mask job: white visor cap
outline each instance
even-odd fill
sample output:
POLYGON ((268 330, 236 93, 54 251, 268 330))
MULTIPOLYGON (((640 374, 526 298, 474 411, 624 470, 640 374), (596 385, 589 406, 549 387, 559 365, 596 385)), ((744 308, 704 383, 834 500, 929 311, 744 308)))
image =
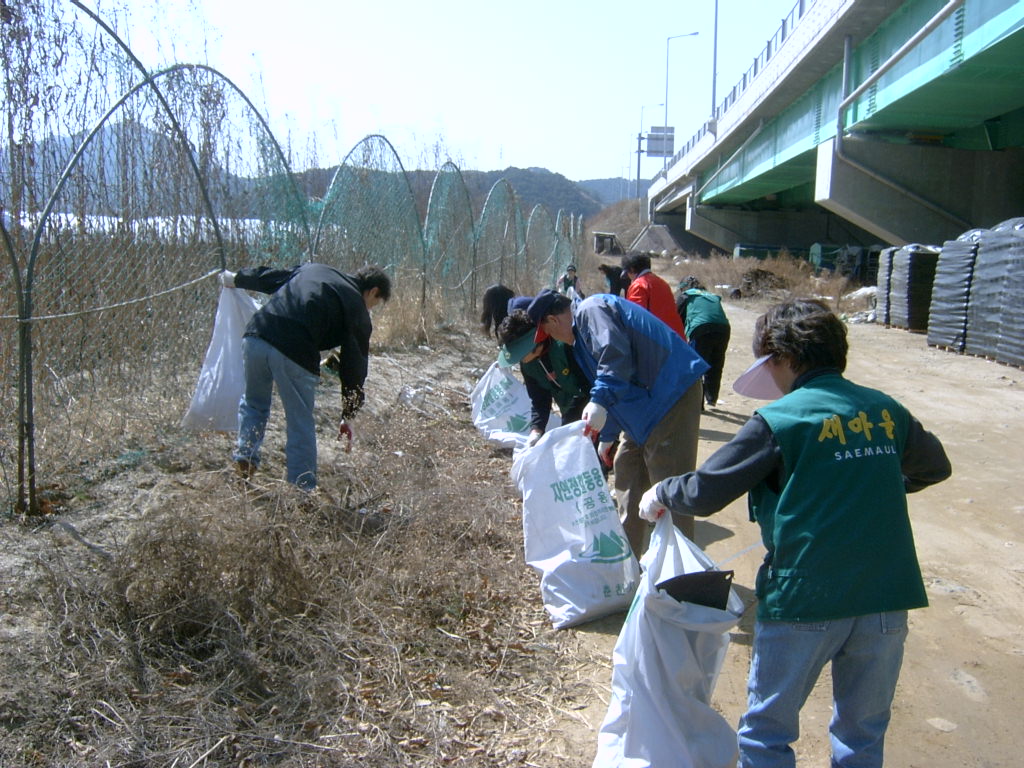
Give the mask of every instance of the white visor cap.
POLYGON ((784 395, 775 382, 766 366, 766 362, 771 359, 771 355, 766 355, 759 358, 740 376, 736 380, 733 385, 734 391, 746 397, 764 400, 776 400, 784 395))

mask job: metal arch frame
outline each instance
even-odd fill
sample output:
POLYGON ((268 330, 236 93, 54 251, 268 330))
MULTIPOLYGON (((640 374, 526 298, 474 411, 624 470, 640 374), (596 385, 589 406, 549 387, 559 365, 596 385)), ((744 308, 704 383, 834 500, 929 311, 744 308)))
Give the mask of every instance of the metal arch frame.
MULTIPOLYGON (((176 64, 165 69, 154 72, 125 92, 103 115, 83 139, 67 163, 58 180, 40 215, 29 256, 26 272, 26 320, 31 310, 31 290, 34 267, 39 248, 43 227, 51 212, 73 169, 84 152, 108 121, 132 96, 161 78, 179 71, 194 69, 206 71, 216 75, 234 88, 252 108, 252 103, 229 79, 213 68, 206 65, 188 64, 176 64)), ((203 177, 196 166, 197 180, 204 193, 204 202, 218 239, 221 250, 221 265, 224 266, 223 255, 223 244, 215 213, 207 195, 203 177)), ((260 117, 261 123, 268 132, 278 150, 280 148, 265 122, 260 117)), ((183 139, 188 150, 187 155, 194 161, 189 143, 183 139)), ((292 174, 290 167, 286 163, 285 167, 290 177, 292 174)))
MULTIPOLYGON (((22 386, 19 392, 19 414, 21 421, 19 428, 19 475, 18 508, 31 513, 36 509, 34 435, 34 401, 33 397, 31 319, 34 269, 40 246, 43 231, 59 196, 79 160, 99 132, 126 101, 158 78, 179 68, 178 66, 154 73, 128 90, 104 113, 80 143, 66 164, 40 215, 36 226, 28 256, 19 309, 19 339, 21 371, 19 377, 22 386), (27 467, 28 501, 26 507, 24 483, 26 461, 27 467)), ((223 264, 223 248, 221 252, 223 264)))
MULTIPOLYGON (((530 214, 527 218, 525 244, 528 259, 530 257, 529 248, 531 226, 534 222, 535 216, 538 216, 538 208, 551 224, 549 231, 553 236, 553 245, 551 251, 544 256, 545 263, 553 265, 554 255, 556 251, 558 242, 558 234, 554 227, 555 220, 551 216, 550 212, 541 203, 537 203, 531 210, 530 214)), ((552 272, 552 285, 558 278, 557 269, 552 272)))
POLYGON ((316 234, 312 241, 312 253, 317 254, 324 223, 324 218, 328 207, 327 202, 343 167, 349 166, 349 160, 359 148, 371 140, 379 140, 387 147, 397 164, 412 204, 411 208, 415 216, 416 230, 419 236, 421 255, 421 262, 425 259, 426 247, 415 198, 408 176, 400 157, 391 142, 384 136, 380 134, 369 134, 354 145, 345 156, 334 173, 328 186, 325 196, 325 204, 321 208, 316 227, 316 234))
MULTIPOLYGON (((151 75, 141 61, 130 48, 104 20, 78 0, 71 0, 72 4, 96 22, 116 43, 126 54, 136 67, 146 78, 146 82, 153 82, 157 76, 181 69, 192 68, 212 73, 226 83, 240 96, 256 117, 272 144, 283 167, 292 183, 292 189, 298 201, 303 202, 294 183, 294 174, 276 136, 271 129, 267 121, 245 92, 230 79, 214 68, 206 65, 198 64, 177 64, 151 75)), ((198 181, 203 199, 210 216, 220 257, 220 269, 226 269, 226 261, 223 238, 202 173, 198 165, 187 136, 159 88, 154 84, 153 89, 165 110, 182 145, 187 148, 187 156, 198 181)), ((307 244, 311 242, 309 224, 306 214, 306 205, 300 207, 302 214, 302 224, 305 230, 307 244)))
MULTIPOLYGON (((212 205, 197 162, 184 131, 160 89, 154 86, 154 91, 168 116, 181 144, 187 148, 187 154, 194 173, 199 181, 203 200, 212 221, 222 269, 226 268, 223 238, 213 210, 212 205)), ((125 53, 146 79, 140 85, 154 81, 155 75, 151 75, 142 62, 120 37, 100 16, 77 0, 71 0, 72 4, 93 20, 125 53)), ((105 114, 97 126, 83 141, 83 145, 91 139, 92 135, 107 118, 105 114)), ((65 169, 65 175, 72 166, 70 161, 65 169)), ((58 185, 62 184, 64 177, 63 173, 58 185)), ((133 87, 128 94, 135 92, 133 87)))
MULTIPOLYGON (((55 186, 42 210, 36 226, 27 260, 24 282, 17 285, 19 297, 19 339, 21 372, 19 376, 21 385, 19 393, 19 477, 18 508, 30 511, 36 510, 34 438, 34 409, 33 404, 31 320, 34 271, 45 226, 60 194, 81 157, 99 132, 127 101, 145 88, 151 87, 166 111, 173 125, 198 182, 204 204, 214 229, 222 269, 226 268, 223 239, 208 193, 205 178, 200 171, 186 136, 160 89, 155 86, 156 81, 175 72, 187 70, 203 70, 215 75, 234 89, 257 117, 277 151, 299 200, 294 184, 294 176, 273 133, 250 99, 231 80, 215 69, 205 65, 177 64, 151 74, 124 93, 100 118, 80 143, 62 171, 55 186), (24 482, 27 462, 28 499, 26 504, 24 482)), ((19 271, 13 253, 13 246, 8 245, 16 275, 19 271)), ((309 230, 304 205, 302 222, 305 226, 308 241, 309 230)), ((135 63, 141 67, 141 62, 126 48, 135 63)), ((101 20, 96 19, 104 28, 109 30, 101 20)))
MULTIPOLYGON (((431 213, 433 206, 435 191, 443 174, 454 174, 458 181, 457 189, 461 190, 465 205, 465 210, 469 211, 470 237, 470 243, 472 258, 472 268, 469 276, 470 284, 471 308, 475 312, 476 307, 477 227, 477 221, 472 208, 472 202, 460 168, 453 161, 447 160, 436 173, 432 182, 423 224, 424 240, 424 265, 427 257, 426 249, 427 243, 426 236, 432 221, 431 213)), ((422 283, 421 300, 421 305, 425 306, 426 300, 426 274, 424 274, 422 283)))
MULTIPOLYGON (((511 212, 515 220, 510 222, 507 215, 505 221, 506 230, 510 223, 515 228, 516 242, 516 251, 513 255, 513 269, 517 266, 518 261, 525 249, 526 228, 522 221, 522 212, 517 195, 513 186, 503 177, 496 180, 489 190, 482 206, 478 224, 482 224, 487 213, 491 206, 492 197, 499 185, 508 192, 507 199, 513 207, 511 212), (520 227, 522 231, 522 238, 520 239, 520 227)), ((499 265, 499 282, 504 282, 504 258, 502 258, 499 265)), ((518 280, 517 275, 513 274, 513 284, 517 284, 518 280)), ((478 228, 478 234, 482 235, 482 229, 478 228)))

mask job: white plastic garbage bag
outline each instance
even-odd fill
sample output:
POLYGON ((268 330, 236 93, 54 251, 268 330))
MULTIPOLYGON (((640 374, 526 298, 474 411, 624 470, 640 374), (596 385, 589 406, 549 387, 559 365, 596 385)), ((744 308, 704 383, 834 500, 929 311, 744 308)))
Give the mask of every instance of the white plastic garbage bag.
POLYGON ((236 431, 238 424, 238 406, 244 391, 244 374, 242 360, 242 338, 247 324, 259 305, 248 293, 241 289, 222 287, 211 341, 207 349, 191 404, 181 423, 183 428, 199 431, 236 431))
POLYGON ((728 647, 728 631, 737 624, 743 603, 730 587, 726 610, 678 601, 655 585, 677 575, 713 569, 713 562, 675 527, 667 513, 656 524, 649 549, 641 562, 644 571, 629 612, 614 649, 611 701, 599 734, 594 768, 664 768, 723 768, 737 765, 736 731, 710 705, 711 696, 728 647))
POLYGON ((526 562, 541 573, 541 592, 545 608, 556 628, 567 627, 625 609, 629 606, 639 578, 639 566, 630 549, 591 441, 583 435, 584 423, 577 421, 545 433, 535 446, 516 453, 510 475, 523 494, 523 525, 526 562))
MULTIPOLYGON (((473 423, 487 439, 507 447, 522 447, 528 438, 531 413, 531 402, 524 384, 495 362, 488 369, 478 382, 471 393, 472 417, 473 423)), ((560 425, 560 420, 553 412, 546 428, 560 425)))

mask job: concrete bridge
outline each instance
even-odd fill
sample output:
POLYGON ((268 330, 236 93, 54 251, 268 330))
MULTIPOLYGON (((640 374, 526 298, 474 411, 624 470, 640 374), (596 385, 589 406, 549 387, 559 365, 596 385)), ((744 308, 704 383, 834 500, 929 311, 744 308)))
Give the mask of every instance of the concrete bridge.
POLYGON ((941 243, 974 228, 992 226, 1011 217, 1024 216, 1024 0, 800 0, 742 78, 718 104, 711 119, 686 143, 652 184, 647 197, 652 222, 668 225, 686 247, 700 243, 731 252, 740 244, 773 244, 804 249, 816 243, 901 246, 912 243, 941 243))

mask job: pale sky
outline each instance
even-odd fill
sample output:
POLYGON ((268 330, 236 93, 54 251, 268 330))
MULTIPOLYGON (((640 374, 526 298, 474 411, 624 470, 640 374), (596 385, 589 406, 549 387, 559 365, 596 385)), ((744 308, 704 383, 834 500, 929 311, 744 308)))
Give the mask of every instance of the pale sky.
MULTIPOLYGON (((210 64, 227 76, 264 109, 281 142, 291 132, 293 148, 304 146, 307 133, 315 133, 319 146, 338 152, 338 158, 320 158, 321 165, 335 164, 366 135, 383 134, 393 144, 406 168, 437 168, 435 147, 465 170, 499 170, 509 167, 543 167, 574 180, 636 176, 637 132, 665 122, 666 51, 668 47, 668 124, 676 129, 676 150, 710 116, 715 0, 519 0, 501 3, 485 0, 296 0, 272 2, 268 0, 161 0, 166 22, 157 29, 159 53, 148 52, 144 0, 133 0, 132 46, 152 69, 174 62, 210 64), (210 40, 205 54, 195 24, 204 16, 210 40), (665 39, 696 31, 698 36, 665 39)), ((719 0, 717 102, 735 85, 797 0, 719 0)), ((641 178, 649 178, 662 167, 662 159, 642 157, 641 178)))

